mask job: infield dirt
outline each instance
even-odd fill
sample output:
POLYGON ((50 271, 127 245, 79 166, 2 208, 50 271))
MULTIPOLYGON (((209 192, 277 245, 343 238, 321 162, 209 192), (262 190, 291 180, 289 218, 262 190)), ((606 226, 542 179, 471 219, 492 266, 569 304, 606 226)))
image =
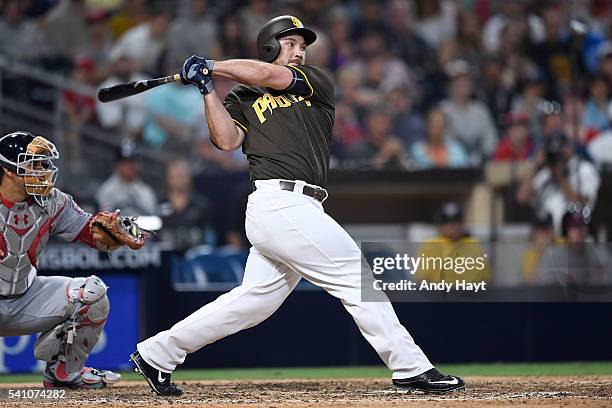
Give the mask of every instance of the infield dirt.
POLYGON ((290 407, 294 408, 358 407, 394 408, 405 407, 470 407, 519 405, 525 407, 572 407, 577 406, 612 407, 612 376, 576 376, 572 377, 466 377, 467 387, 465 391, 439 396, 399 393, 392 389, 389 380, 379 379, 367 379, 232 381, 194 381, 180 382, 185 392, 181 398, 161 398, 151 393, 147 384, 139 381, 122 383, 108 389, 96 390, 69 390, 64 399, 46 400, 8 399, 8 389, 38 388, 40 384, 0 384, 0 406, 13 408, 32 407, 108 408, 129 407, 261 407, 271 408, 290 407))

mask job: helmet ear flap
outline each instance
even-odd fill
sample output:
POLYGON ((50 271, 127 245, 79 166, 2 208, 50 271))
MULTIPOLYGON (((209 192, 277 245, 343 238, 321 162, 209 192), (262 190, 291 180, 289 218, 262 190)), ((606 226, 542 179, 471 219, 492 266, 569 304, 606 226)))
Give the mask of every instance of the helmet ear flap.
POLYGON ((281 48, 279 41, 276 39, 272 39, 270 43, 264 45, 263 49, 265 56, 265 57, 261 59, 267 62, 273 62, 278 56, 280 52, 280 48, 281 48))

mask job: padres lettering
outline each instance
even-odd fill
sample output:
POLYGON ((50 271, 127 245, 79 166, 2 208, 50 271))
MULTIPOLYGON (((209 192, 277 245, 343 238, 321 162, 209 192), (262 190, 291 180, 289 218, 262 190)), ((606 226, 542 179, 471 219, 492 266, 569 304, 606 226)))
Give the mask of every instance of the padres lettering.
POLYGON ((309 107, 311 106, 311 102, 305 99, 301 96, 296 96, 291 94, 287 95, 272 96, 271 94, 266 93, 259 98, 251 105, 257 115, 260 123, 264 123, 267 119, 264 115, 264 111, 269 111, 271 115, 274 109, 279 108, 285 108, 291 106, 292 103, 297 103, 303 101, 309 107))

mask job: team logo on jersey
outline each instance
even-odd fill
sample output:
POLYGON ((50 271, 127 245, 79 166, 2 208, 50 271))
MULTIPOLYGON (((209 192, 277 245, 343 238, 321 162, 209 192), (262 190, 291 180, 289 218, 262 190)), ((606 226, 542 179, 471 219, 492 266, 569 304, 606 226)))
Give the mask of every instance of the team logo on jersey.
POLYGON ((253 108, 261 124, 263 123, 268 119, 264 116, 264 112, 269 112, 271 115, 276 108, 285 108, 302 101, 309 107, 312 105, 310 101, 306 100, 301 96, 297 96, 292 94, 273 96, 268 93, 266 93, 259 97, 252 105, 253 108))
POLYGON ((18 212, 14 211, 7 215, 7 223, 10 228, 19 235, 23 236, 25 234, 34 226, 35 217, 31 213, 27 212, 18 212))
POLYGON ((29 223, 29 215, 26 213, 22 214, 15 214, 13 215, 14 221, 15 226, 27 226, 29 223))
POLYGON ((300 20, 295 17, 293 17, 292 15, 291 20, 293 24, 296 28, 302 28, 304 27, 300 20))

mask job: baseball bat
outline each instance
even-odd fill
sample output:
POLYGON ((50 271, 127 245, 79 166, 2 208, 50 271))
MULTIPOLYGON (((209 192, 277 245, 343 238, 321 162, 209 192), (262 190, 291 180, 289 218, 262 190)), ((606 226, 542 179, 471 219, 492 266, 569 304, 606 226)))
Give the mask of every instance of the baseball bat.
POLYGON ((98 99, 102 102, 109 102, 124 98, 144 92, 158 86, 180 80, 180 74, 175 74, 169 76, 158 78, 130 82, 100 89, 98 92, 98 99))

